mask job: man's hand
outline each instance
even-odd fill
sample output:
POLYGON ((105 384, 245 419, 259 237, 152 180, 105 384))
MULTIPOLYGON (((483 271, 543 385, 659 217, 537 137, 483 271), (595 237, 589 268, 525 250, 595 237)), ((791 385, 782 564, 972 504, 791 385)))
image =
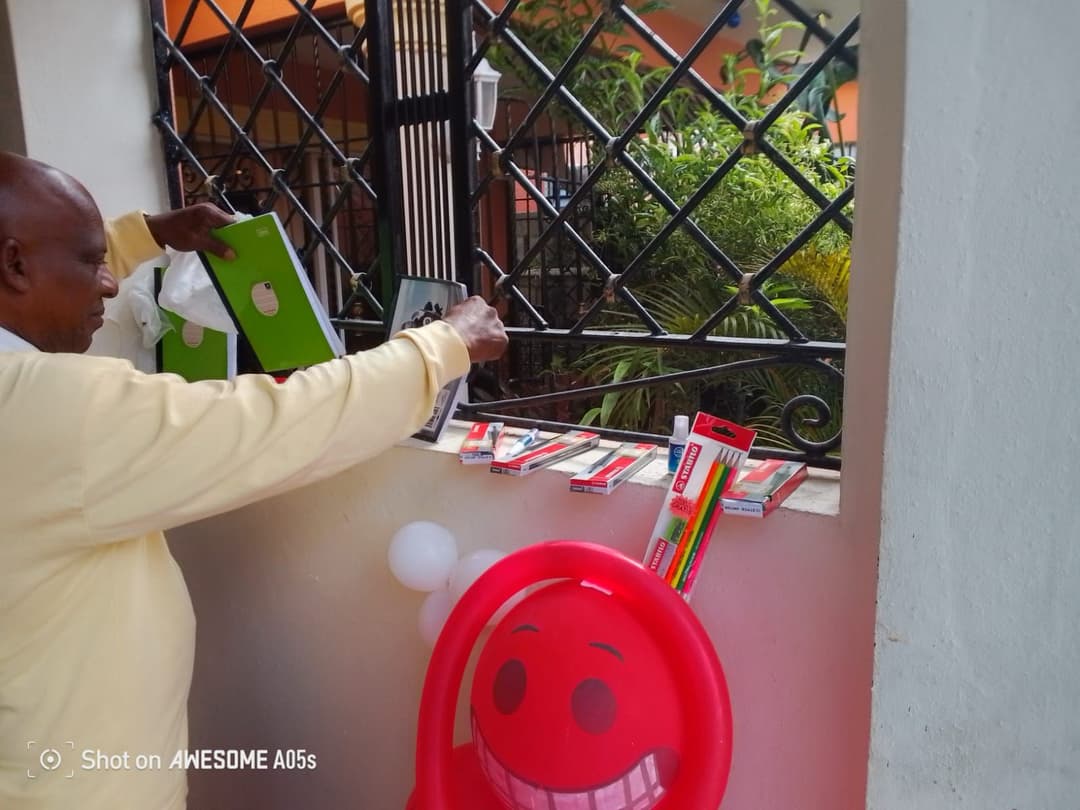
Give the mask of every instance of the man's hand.
POLYGON ((497 359, 504 353, 508 343, 508 339, 497 311, 480 296, 473 296, 449 309, 443 319, 447 323, 453 326, 466 344, 471 362, 480 362, 497 359))
POLYGON ((234 221, 232 216, 211 203, 200 203, 188 207, 155 215, 146 215, 146 222, 151 234, 157 243, 163 247, 170 247, 178 251, 207 251, 229 260, 235 259, 235 252, 226 244, 211 234, 210 230, 230 224, 234 221))

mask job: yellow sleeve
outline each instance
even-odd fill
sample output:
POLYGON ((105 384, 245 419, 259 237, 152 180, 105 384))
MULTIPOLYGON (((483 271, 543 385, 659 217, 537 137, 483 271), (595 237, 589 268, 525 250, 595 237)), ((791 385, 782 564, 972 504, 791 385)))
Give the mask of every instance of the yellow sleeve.
POLYGON ((146 224, 144 212, 135 211, 105 222, 105 230, 107 246, 106 263, 112 273, 118 280, 126 277, 141 264, 158 256, 164 255, 164 249, 155 241, 146 224))
POLYGON ((446 382, 467 373, 470 361, 463 341, 451 326, 441 322, 407 332, 375 349, 300 371, 281 384, 264 375, 242 375, 235 381, 187 383, 169 374, 144 375, 124 363, 108 360, 109 371, 79 378, 85 405, 82 433, 82 504, 87 542, 102 542, 184 524, 323 478, 375 455, 416 431, 429 417, 438 391, 446 382))

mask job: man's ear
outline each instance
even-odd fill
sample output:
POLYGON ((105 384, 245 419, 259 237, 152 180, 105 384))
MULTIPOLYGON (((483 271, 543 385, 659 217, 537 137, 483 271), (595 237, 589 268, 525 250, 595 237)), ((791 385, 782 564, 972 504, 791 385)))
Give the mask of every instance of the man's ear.
POLYGON ((9 237, 0 242, 0 285, 12 291, 22 293, 30 289, 31 283, 28 275, 22 247, 17 239, 9 237))

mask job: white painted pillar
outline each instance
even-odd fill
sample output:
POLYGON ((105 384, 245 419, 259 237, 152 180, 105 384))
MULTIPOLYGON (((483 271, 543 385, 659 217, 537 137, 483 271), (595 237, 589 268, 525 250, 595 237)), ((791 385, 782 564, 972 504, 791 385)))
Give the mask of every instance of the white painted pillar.
MULTIPOLYGON (((12 49, 0 61, 13 63, 15 71, 0 78, 0 88, 9 98, 0 107, 6 115, 18 110, 18 120, 0 120, 2 145, 67 171, 87 187, 106 218, 138 209, 157 211, 169 208, 161 140, 150 119, 158 105, 148 5, 144 0, 84 0, 74 3, 57 0, 5 0, 12 49)), ((143 348, 134 318, 118 314, 120 305, 117 300, 107 302, 106 325, 96 333, 90 353, 128 358, 141 370, 155 371, 153 352, 143 348)), ((0 14, 0 42, 5 31, 0 14)))
POLYGON ((168 206, 160 138, 149 121, 157 106, 148 5, 144 0, 84 0, 74 3, 57 0, 6 0, 26 154, 67 171, 86 185, 107 217, 138 208, 159 210, 168 206))
POLYGON ((1080 179, 1076 157, 1080 115, 1074 57, 1080 10, 1074 1, 947 3, 934 0, 864 2, 859 197, 851 312, 892 325, 891 336, 860 321, 852 324, 845 450, 844 517, 874 508, 873 481, 860 482, 854 472, 881 469, 880 562, 868 808, 1051 810, 1075 807, 1080 786, 1080 647, 1075 640, 1080 618, 1080 500, 1080 431, 1076 420, 1080 381, 1074 336, 1080 309, 1080 179), (877 411, 885 386, 873 363, 887 370, 887 411, 877 411), (882 417, 884 442, 873 438, 882 417))

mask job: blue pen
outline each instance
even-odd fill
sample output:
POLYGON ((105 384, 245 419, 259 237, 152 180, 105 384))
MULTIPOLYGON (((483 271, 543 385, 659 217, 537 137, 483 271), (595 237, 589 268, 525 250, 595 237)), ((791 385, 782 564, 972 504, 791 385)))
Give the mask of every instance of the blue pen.
POLYGON ((539 432, 537 428, 533 428, 516 440, 504 458, 511 458, 521 453, 536 441, 539 432))

